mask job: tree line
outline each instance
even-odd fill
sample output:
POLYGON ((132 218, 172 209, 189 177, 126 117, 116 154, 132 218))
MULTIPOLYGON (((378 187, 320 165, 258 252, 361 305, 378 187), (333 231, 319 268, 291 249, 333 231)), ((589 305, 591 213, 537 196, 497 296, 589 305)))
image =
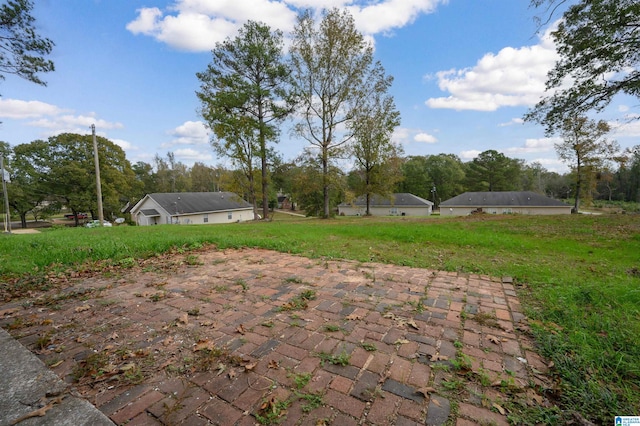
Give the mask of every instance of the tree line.
MULTIPOLYGON (((25 228, 29 217, 37 220, 56 214, 65 208, 75 215, 84 211, 97 218, 95 174, 91 136, 68 133, 11 147, 8 143, 0 142, 0 153, 4 155, 11 180, 7 187, 12 214, 20 218, 25 228)), ((487 150, 471 161, 464 162, 454 154, 395 157, 396 175, 388 191, 411 193, 435 203, 436 207, 443 201, 467 191, 511 191, 530 190, 560 199, 575 198, 576 170, 562 174, 547 170, 538 163, 526 164, 523 160, 511 158, 494 150, 487 150)), ((97 136, 105 217, 112 219, 121 215, 123 207, 135 203, 148 193, 163 192, 205 192, 228 191, 237 193, 247 199, 251 190, 245 173, 242 169, 208 165, 198 161, 190 166, 177 160, 171 151, 164 156, 156 155, 150 163, 140 161, 131 165, 122 148, 105 138, 97 136)), ((315 156, 305 156, 287 161, 274 154, 269 160, 267 170, 270 192, 257 194, 261 200, 265 194, 270 211, 278 206, 278 195, 287 197, 296 208, 314 216, 323 216, 325 207, 321 169, 315 156)), ((583 165, 582 188, 584 200, 600 200, 640 202, 640 145, 633 148, 623 162, 596 169, 583 165)), ((340 202, 349 202, 363 194, 366 170, 361 164, 355 162, 351 171, 335 166, 327 170, 330 181, 329 204, 332 215, 340 202)), ((253 178, 258 188, 262 188, 262 171, 255 169, 253 178)))

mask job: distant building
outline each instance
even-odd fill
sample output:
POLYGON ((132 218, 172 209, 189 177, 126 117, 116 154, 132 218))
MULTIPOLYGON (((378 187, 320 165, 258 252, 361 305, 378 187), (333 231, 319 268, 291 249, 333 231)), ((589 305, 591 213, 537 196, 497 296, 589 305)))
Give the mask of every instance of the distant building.
POLYGON ((253 206, 234 193, 228 192, 191 192, 189 193, 154 193, 145 195, 130 211, 132 219, 138 225, 174 224, 210 224, 246 221, 254 219, 253 206))
POLYGON ((440 203, 440 212, 441 216, 463 216, 475 213, 503 214, 547 215, 570 214, 572 206, 566 204, 562 202, 531 191, 507 191, 503 192, 467 192, 440 203))
MULTIPOLYGON (((374 216, 427 216, 432 213, 433 203, 410 193, 395 193, 388 197, 377 195, 371 195, 370 204, 370 214, 374 216)), ((338 207, 339 215, 352 216, 364 216, 366 213, 366 196, 360 196, 350 203, 341 203, 338 207)))

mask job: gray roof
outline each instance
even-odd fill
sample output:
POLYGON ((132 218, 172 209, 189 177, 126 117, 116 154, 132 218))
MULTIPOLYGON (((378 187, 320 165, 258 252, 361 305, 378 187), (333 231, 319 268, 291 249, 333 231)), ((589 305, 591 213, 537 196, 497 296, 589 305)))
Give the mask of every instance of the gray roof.
POLYGON ((155 209, 142 209, 141 211, 144 215, 149 217, 160 216, 160 213, 155 209))
POLYGON ((503 192, 466 192, 462 194, 445 201, 440 204, 441 207, 480 207, 509 206, 554 207, 571 207, 562 202, 531 191, 505 191, 503 192))
MULTIPOLYGON (((408 193, 396 193, 389 196, 381 196, 376 194, 372 194, 370 204, 373 207, 397 206, 406 207, 421 207, 433 205, 432 202, 412 194, 408 193)), ((352 203, 342 203, 339 205, 345 207, 350 206, 366 206, 366 195, 358 196, 352 203)))
POLYGON ((156 193, 148 194, 149 197, 155 201, 165 210, 170 214, 187 214, 234 210, 251 208, 251 205, 235 193, 227 192, 185 192, 183 193, 156 193))

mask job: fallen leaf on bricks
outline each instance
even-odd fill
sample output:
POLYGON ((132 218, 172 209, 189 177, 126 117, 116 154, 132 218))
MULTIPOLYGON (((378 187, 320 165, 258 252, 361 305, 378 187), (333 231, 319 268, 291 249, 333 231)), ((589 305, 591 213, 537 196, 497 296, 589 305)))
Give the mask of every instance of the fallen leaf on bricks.
POLYGON ((492 406, 494 408, 502 415, 505 415, 506 413, 505 409, 496 403, 493 403, 492 406))
POLYGON ((440 361, 446 361, 448 360, 448 356, 447 356, 436 354, 429 356, 431 357, 431 361, 435 362, 440 361))
POLYGON ((410 343, 410 341, 406 339, 399 339, 395 341, 394 344, 405 344, 410 343))
POLYGON ((268 364, 268 368, 274 369, 278 369, 279 368, 279 364, 278 361, 274 360, 270 360, 268 364))
POLYGON ((185 313, 179 317, 178 320, 181 323, 185 325, 187 325, 189 321, 188 317, 188 313, 185 313))
POLYGON ((428 397, 429 395, 430 394, 436 392, 436 389, 432 387, 424 387, 419 389, 418 390, 417 388, 416 393, 422 394, 424 397, 428 397))
POLYGON ((87 304, 84 305, 80 306, 79 306, 75 308, 75 312, 77 313, 89 310, 91 309, 91 306, 87 304))
POLYGON ((487 335, 486 337, 491 343, 498 344, 500 343, 500 340, 495 336, 491 335, 487 335))
POLYGON ((353 320, 351 321, 360 320, 364 318, 362 317, 364 316, 353 313, 351 314, 346 316, 345 319, 348 320, 353 320))
POLYGON ((243 335, 247 332, 246 331, 245 327, 241 324, 236 328, 236 332, 237 332, 243 335))

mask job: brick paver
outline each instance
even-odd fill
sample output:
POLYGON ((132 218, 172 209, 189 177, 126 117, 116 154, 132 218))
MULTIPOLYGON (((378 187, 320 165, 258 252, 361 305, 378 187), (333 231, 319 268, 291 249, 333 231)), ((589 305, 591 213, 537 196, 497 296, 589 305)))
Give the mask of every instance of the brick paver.
MULTIPOLYGON (((72 296, 53 298, 54 292, 0 304, 0 323, 117 424, 255 424, 259 416, 292 425, 348 424, 471 424, 476 421, 507 425, 506 417, 484 407, 506 399, 520 388, 521 393, 536 391, 528 383, 542 384, 546 362, 537 354, 530 337, 518 331, 517 324, 526 322, 511 281, 476 275, 376 264, 306 258, 257 249, 219 251, 211 247, 187 254, 143 263, 137 267, 71 281, 64 293, 72 296), (508 395, 493 383, 509 383, 508 395), (461 380, 469 383, 454 390, 452 384, 461 380)), ((549 404, 540 397, 530 401, 549 404)))

